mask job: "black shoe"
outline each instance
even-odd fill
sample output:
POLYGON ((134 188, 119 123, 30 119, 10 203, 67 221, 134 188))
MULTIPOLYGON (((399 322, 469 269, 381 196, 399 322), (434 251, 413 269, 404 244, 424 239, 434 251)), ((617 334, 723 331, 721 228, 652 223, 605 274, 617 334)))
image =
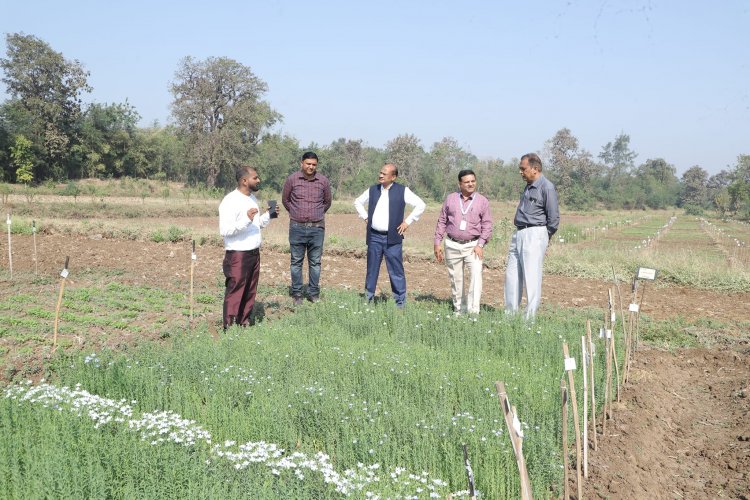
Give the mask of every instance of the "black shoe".
POLYGON ((310 302, 315 303, 320 302, 320 300, 321 300, 319 296, 309 296, 308 299, 310 302))
POLYGON ((302 305, 303 301, 302 297, 293 297, 293 301, 295 306, 297 306, 302 305))

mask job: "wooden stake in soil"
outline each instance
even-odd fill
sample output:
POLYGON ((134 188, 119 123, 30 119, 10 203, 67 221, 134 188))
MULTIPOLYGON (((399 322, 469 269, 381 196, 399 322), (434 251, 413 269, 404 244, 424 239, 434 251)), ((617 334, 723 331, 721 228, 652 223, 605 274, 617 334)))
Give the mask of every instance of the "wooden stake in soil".
POLYGON ((7 229, 8 245, 9 265, 10 279, 14 278, 13 277, 12 251, 11 230, 11 219, 10 214, 7 214, 7 229))
POLYGON ((564 377, 562 377, 560 385, 562 405, 562 434, 563 458, 564 480, 564 493, 563 500, 567 500, 570 498, 568 472, 569 468, 568 457, 568 426, 567 403, 568 398, 567 395, 567 390, 564 377))
POLYGON ((194 269, 197 258, 195 251, 195 240, 192 240, 192 252, 191 256, 190 277, 190 321, 192 322, 193 318, 194 306, 194 293, 193 295, 194 287, 194 269))
POLYGON ((585 335, 581 337, 582 356, 583 386, 583 468, 584 478, 588 478, 588 424, 588 379, 587 375, 589 362, 586 344, 586 337, 585 335))
POLYGON ((603 436, 606 436, 606 425, 608 418, 611 418, 611 410, 610 393, 612 386, 612 347, 613 343, 611 334, 605 336, 606 354, 605 352, 606 360, 605 385, 602 430, 603 436))
POLYGON ((473 470, 470 463, 468 456, 467 448, 466 444, 463 444, 464 465, 466 470, 470 497, 472 500, 476 500, 475 488, 475 484, 473 470))
POLYGON ((593 434, 592 432, 593 440, 593 449, 597 451, 596 413, 595 392, 595 383, 594 364, 593 359, 595 355, 594 345, 592 340, 590 320, 587 320, 587 339, 589 358, 588 357, 591 392, 591 413, 593 434))
MULTIPOLYGON (((634 352, 638 348, 639 338, 639 325, 640 313, 641 311, 639 306, 639 310, 636 317, 636 322, 635 335, 633 347, 634 352)), ((644 282, 642 287, 641 298, 639 304, 642 306, 644 302, 645 291, 647 282, 644 282)))
POLYGON ((60 275, 62 279, 61 281, 60 290, 57 303, 53 334, 53 351, 57 346, 57 338, 59 318, 60 312, 63 296, 66 279, 69 273, 68 272, 69 256, 66 256, 64 267, 60 275))
POLYGON ((567 341, 563 345, 564 362, 565 370, 568 375, 568 383, 570 392, 573 415, 575 435, 576 451, 577 490, 578 495, 577 499, 582 497, 582 466, 580 428, 578 411, 575 387, 573 372, 576 368, 575 358, 570 357, 567 341))
MULTIPOLYGON (((620 399, 620 379, 619 366, 616 353, 615 335, 616 329, 615 327, 616 323, 616 314, 614 311, 614 307, 612 299, 612 290, 609 288, 609 300, 611 316, 611 335, 610 348, 612 351, 612 358, 614 363, 615 377, 616 398, 619 403, 620 399)), ((621 310, 621 323, 624 323, 624 315, 621 310)), ((619 293, 619 284, 618 286, 618 295, 619 293)))
POLYGON ((519 470, 521 489, 521 496, 522 500, 532 500, 531 486, 522 450, 523 433, 520 427, 520 422, 517 417, 516 409, 510 405, 504 383, 501 381, 496 381, 496 389, 499 399, 502 412, 503 412, 509 437, 510 437, 519 470))
POLYGON ((35 220, 33 220, 32 223, 33 246, 33 252, 34 270, 36 276, 38 273, 37 246, 36 245, 36 229, 35 220))

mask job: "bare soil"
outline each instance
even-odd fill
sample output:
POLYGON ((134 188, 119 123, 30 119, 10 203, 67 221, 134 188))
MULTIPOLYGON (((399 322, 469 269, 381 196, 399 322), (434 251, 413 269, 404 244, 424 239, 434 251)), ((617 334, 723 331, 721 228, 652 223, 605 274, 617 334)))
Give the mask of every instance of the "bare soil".
MULTIPOLYGON (((621 498, 750 498, 750 334, 745 332, 713 349, 682 349, 671 352, 647 347, 637 352, 629 383, 622 389, 622 402, 614 404, 613 419, 608 423, 607 436, 599 436, 599 449, 589 454, 589 477, 584 486, 584 497, 621 498)), ((66 256, 71 256, 69 286, 88 286, 85 270, 123 270, 114 280, 135 284, 184 289, 189 273, 191 249, 188 242, 160 244, 51 234, 38 236, 38 273, 57 277, 66 256)), ((657 319, 680 317, 740 321, 750 321, 750 293, 731 294, 676 287, 663 288, 652 287, 647 290, 641 311, 657 319)), ((549 275, 544 277, 543 302, 547 306, 576 307, 603 306, 609 282, 549 275)), ((424 259, 415 259, 405 264, 410 297, 417 301, 420 297, 449 298, 449 283, 445 267, 424 259)), ((322 287, 362 290, 365 270, 364 258, 351 255, 326 253, 323 260, 322 287)), ((200 247, 194 281, 198 289, 216 290, 220 286, 223 248, 213 246, 200 247)), ((289 282, 289 255, 264 248, 261 259, 261 284, 284 284, 289 282)), ((486 269, 483 303, 492 308, 502 307, 503 269, 486 269)), ((28 235, 14 237, 14 269, 23 272, 33 271, 32 240, 28 235)), ((0 297, 11 288, 9 279, 0 277, 0 297)), ((379 286, 386 294, 391 292, 384 269, 379 286)), ((292 302, 284 296, 260 297, 260 301, 292 302)), ((209 322, 219 319, 221 311, 217 310, 209 322)))

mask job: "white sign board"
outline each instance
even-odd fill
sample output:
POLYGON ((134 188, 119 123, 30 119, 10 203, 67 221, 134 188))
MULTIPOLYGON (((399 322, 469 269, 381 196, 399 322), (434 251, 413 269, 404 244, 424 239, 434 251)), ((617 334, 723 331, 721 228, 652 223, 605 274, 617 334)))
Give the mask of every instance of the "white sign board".
POLYGON ((647 280, 654 280, 657 274, 657 270, 649 268, 639 267, 637 273, 637 278, 647 280))
POLYGON ((569 371, 576 370, 576 362, 575 358, 565 358, 564 362, 565 370, 565 371, 569 371))
POLYGON ((632 312, 639 312, 639 304, 635 303, 631 303, 629 306, 629 311, 632 312))

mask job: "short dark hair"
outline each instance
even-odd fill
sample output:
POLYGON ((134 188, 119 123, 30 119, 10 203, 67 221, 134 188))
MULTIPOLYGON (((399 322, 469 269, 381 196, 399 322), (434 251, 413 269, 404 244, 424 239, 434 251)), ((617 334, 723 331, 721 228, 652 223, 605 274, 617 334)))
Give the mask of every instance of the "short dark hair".
POLYGON ((302 155, 301 160, 302 161, 309 159, 313 159, 317 161, 318 161, 318 156, 313 152, 309 151, 307 152, 306 152, 302 155))
POLYGON ((474 175, 476 179, 476 175, 473 170, 469 169, 463 169, 465 170, 461 170, 458 174, 458 181, 461 182, 463 177, 467 176, 468 175, 474 175))
POLYGON ((258 173, 255 168, 249 165, 243 165, 238 167, 235 171, 235 177, 238 185, 242 178, 243 178, 249 175, 251 171, 258 173))
POLYGON ((541 172, 542 172, 542 162, 539 156, 535 153, 529 153, 522 156, 520 161, 527 160, 529 166, 541 172))

